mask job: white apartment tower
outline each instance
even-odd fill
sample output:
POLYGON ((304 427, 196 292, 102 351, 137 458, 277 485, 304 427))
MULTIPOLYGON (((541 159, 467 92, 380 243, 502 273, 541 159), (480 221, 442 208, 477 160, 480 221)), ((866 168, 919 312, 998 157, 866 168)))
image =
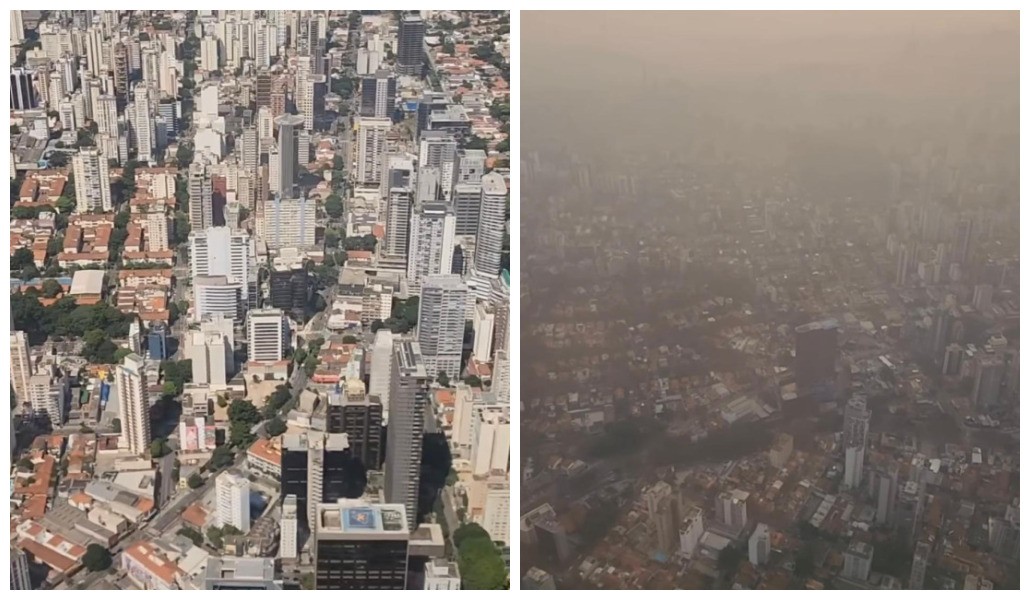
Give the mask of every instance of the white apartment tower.
POLYGON ((422 205, 420 209, 412 215, 410 229, 407 275, 409 290, 412 295, 420 295, 421 285, 425 278, 432 275, 442 275, 450 273, 454 250, 455 216, 446 203, 438 202, 430 202, 422 205))
POLYGON ((119 446, 137 456, 146 456, 151 442, 150 417, 149 412, 150 406, 147 396, 146 374, 143 359, 135 354, 129 354, 123 359, 123 363, 116 368, 116 381, 122 430, 119 446))
POLYGON ((357 183, 377 185, 381 182, 383 159, 387 146, 387 136, 392 124, 391 119, 362 117, 358 119, 356 125, 358 141, 357 170, 357 183))
POLYGON ((26 333, 21 331, 13 331, 13 316, 12 319, 12 330, 10 334, 11 370, 11 381, 20 404, 28 400, 28 392, 29 380, 33 372, 30 355, 29 344, 26 333))
POLYGON ((460 372, 468 289, 459 275, 430 275, 424 280, 422 285, 417 336, 427 372, 434 378, 443 370, 451 380, 459 377, 460 372))
POLYGON ((482 180, 482 196, 473 265, 475 271, 479 276, 489 279, 497 278, 500 270, 505 229, 505 216, 507 193, 507 186, 503 177, 494 171, 484 176, 482 180))
POLYGON ((296 559, 298 556, 298 550, 297 546, 298 538, 298 501, 296 495, 290 494, 283 500, 280 532, 279 557, 283 559, 296 559))
POLYGON ((257 309, 250 311, 248 318, 248 361, 253 362, 276 362, 282 359, 285 354, 287 330, 287 326, 282 309, 257 309))
POLYGON ((73 170, 75 178, 76 202, 76 212, 81 214, 97 210, 110 211, 112 207, 112 199, 107 158, 96 148, 81 149, 72 159, 73 170))
POLYGON ((233 470, 223 472, 216 477, 217 514, 219 526, 231 525, 245 533, 250 530, 250 482, 246 477, 233 470))

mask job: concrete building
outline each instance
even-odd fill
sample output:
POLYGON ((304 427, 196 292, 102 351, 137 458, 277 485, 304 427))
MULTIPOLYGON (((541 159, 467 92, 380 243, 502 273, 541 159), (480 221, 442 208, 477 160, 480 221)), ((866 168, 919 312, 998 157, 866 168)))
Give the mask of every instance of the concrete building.
POLYGON ((390 397, 394 340, 394 335, 390 329, 383 327, 376 332, 372 348, 371 369, 368 394, 379 398, 383 408, 383 421, 388 423, 389 417, 390 397))
POLYGON ((218 475, 216 479, 216 494, 217 516, 219 526, 231 525, 245 533, 249 531, 251 523, 250 504, 250 483, 247 477, 230 469, 218 475))
POLYGON ((396 79, 388 69, 378 69, 373 76, 365 77, 361 79, 361 93, 360 116, 383 119, 391 117, 394 110, 396 97, 396 79))
POLYGON ((759 523, 749 539, 749 562, 755 566, 761 566, 768 562, 771 549, 770 540, 770 532, 768 526, 763 523, 759 523))
POLYGON ((769 460, 771 465, 780 469, 785 468, 793 450, 793 437, 786 433, 782 433, 777 435, 772 446, 769 451, 769 460))
POLYGON ((420 295, 423 281, 429 276, 449 274, 455 245, 455 217, 447 204, 440 202, 423 203, 411 216, 407 270, 407 278, 410 294, 420 295))
POLYGON ((717 521, 735 531, 740 531, 746 528, 748 523, 747 508, 750 493, 737 489, 723 492, 717 495, 715 509, 717 521))
POLYGON ((29 380, 33 373, 28 338, 25 332, 13 330, 13 315, 12 317, 12 330, 10 334, 11 380, 17 398, 20 403, 28 401, 28 392, 29 380))
POLYGON ((82 214, 99 210, 108 211, 112 210, 112 192, 107 161, 108 157, 97 148, 82 148, 72 159, 72 164, 75 181, 76 205, 76 213, 82 214))
POLYGON ((250 312, 248 316, 248 361, 253 362, 276 362, 283 359, 287 346, 287 325, 282 309, 257 309, 250 312))
POLYGON ((460 377, 465 318, 469 291, 459 275, 437 275, 428 277, 424 280, 419 307, 419 316, 417 337, 427 373, 433 378, 443 371, 451 380, 460 377))
POLYGON ((279 558, 287 560, 293 560, 298 558, 298 501, 296 495, 287 495, 283 501, 282 506, 282 514, 280 528, 280 535, 279 558))
POLYGON ((871 413, 866 407, 866 400, 864 396, 857 395, 848 400, 845 408, 844 429, 845 469, 843 487, 850 489, 857 489, 861 482, 863 473, 866 441, 871 413))
POLYGON ((503 175, 493 172, 482 177, 482 197, 476 239, 476 247, 474 259, 474 270, 484 277, 495 278, 500 272, 505 226, 505 214, 508 190, 503 175))
POLYGON ((10 561, 11 590, 29 590, 33 589, 30 577, 28 556, 26 552, 12 544, 11 546, 10 561))
POLYGON ((441 590, 456 591, 461 589, 461 579, 458 564, 445 558, 434 558, 426 563, 424 575, 424 590, 441 590))
POLYGON ((380 184, 384 157, 387 147, 387 135, 392 125, 391 119, 359 117, 356 122, 355 127, 357 134, 358 147, 357 160, 357 180, 358 184, 375 185, 380 184))
POLYGON ((474 335, 472 356, 476 361, 485 363, 490 361, 493 355, 494 327, 495 319, 493 305, 481 302, 476 304, 473 314, 472 322, 474 335))
POLYGON ((424 67, 425 45, 425 23, 420 15, 414 14, 407 14, 400 20, 398 34, 397 62, 396 67, 397 74, 421 77, 424 67))
POLYGON ((842 576, 847 579, 863 582, 868 579, 871 568, 873 553, 873 547, 865 542, 859 541, 852 541, 844 555, 844 568, 842 572, 842 576))
POLYGON ((151 438, 149 403, 147 391, 147 376, 142 358, 135 354, 128 354, 116 369, 116 382, 122 431, 119 440, 119 448, 127 450, 137 456, 145 457, 149 454, 151 438))
POLYGON ((406 514, 406 507, 402 504, 389 503, 383 504, 354 500, 341 500, 335 504, 319 503, 316 508, 316 517, 312 529, 314 537, 315 590, 402 590, 406 588, 410 533, 406 524, 414 518, 406 514))
POLYGON ((409 530, 414 531, 416 524, 419 486, 421 469, 422 446, 429 380, 419 344, 406 340, 395 343, 391 366, 390 406, 391 410, 387 440, 385 479, 385 498, 388 503, 402 505, 409 530))
POLYGON ((667 556, 675 552, 679 545, 679 537, 680 509, 678 495, 667 482, 660 481, 643 492, 649 520, 655 531, 656 549, 667 556))
POLYGON ((293 198, 277 196, 264 202, 264 208, 259 217, 257 225, 257 237, 270 249, 295 248, 309 248, 315 246, 316 212, 316 202, 303 195, 293 198))
POLYGON ((704 511, 700 506, 695 506, 686 511, 684 518, 679 527, 679 552, 684 556, 688 558, 692 558, 697 550, 701 538, 704 533, 704 521, 703 517, 704 511))
POLYGON ((486 482, 486 497, 481 525, 487 532, 493 542, 507 546, 510 542, 510 501, 511 495, 509 482, 486 482))
POLYGON ((258 293, 256 254, 255 243, 246 231, 233 231, 231 227, 220 226, 191 231, 189 237, 191 275, 194 281, 202 277, 223 276, 227 278, 226 283, 240 286, 241 312, 256 305, 258 293))
POLYGON ((204 571, 203 590, 283 590, 282 581, 277 579, 275 575, 275 562, 274 558, 252 557, 223 556, 219 557, 209 557, 204 571))
POLYGON ((931 548, 930 544, 923 542, 918 542, 915 548, 908 589, 917 590, 923 589, 925 579, 926 569, 930 558, 931 548))

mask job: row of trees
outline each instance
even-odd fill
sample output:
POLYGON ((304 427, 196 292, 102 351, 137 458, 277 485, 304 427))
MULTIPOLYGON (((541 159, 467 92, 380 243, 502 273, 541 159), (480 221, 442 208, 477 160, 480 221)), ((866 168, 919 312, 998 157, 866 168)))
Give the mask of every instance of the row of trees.
POLYGON ((17 292, 11 296, 11 307, 15 330, 25 331, 36 344, 49 337, 72 339, 82 339, 90 332, 97 331, 109 338, 121 338, 127 335, 132 316, 106 304, 78 305, 73 298, 65 297, 45 307, 39 301, 40 293, 36 290, 30 290, 24 293, 17 292))

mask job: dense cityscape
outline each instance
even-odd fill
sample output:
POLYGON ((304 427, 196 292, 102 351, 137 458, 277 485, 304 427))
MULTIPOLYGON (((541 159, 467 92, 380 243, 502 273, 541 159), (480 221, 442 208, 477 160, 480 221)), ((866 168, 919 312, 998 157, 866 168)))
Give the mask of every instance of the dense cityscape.
POLYGON ((861 13, 524 13, 521 17, 521 391, 520 539, 521 589, 1019 589, 1019 176, 1018 13, 861 13))
POLYGON ((67 11, 11 10, 11 589, 213 590, 218 589, 507 589, 509 562, 509 185, 509 14, 501 11, 355 11, 337 10, 67 11))

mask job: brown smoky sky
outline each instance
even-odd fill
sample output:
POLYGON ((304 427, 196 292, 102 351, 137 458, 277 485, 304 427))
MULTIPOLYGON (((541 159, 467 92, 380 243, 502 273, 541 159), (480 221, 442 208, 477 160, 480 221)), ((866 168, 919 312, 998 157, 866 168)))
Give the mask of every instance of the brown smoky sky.
POLYGON ((700 139, 718 138, 730 151, 773 156, 784 142, 804 134, 848 129, 886 149, 907 152, 906 140, 964 139, 988 160, 1002 160, 1007 171, 1018 172, 1019 13, 1014 11, 867 11, 563 12, 523 11, 521 56, 523 150, 530 152, 553 146, 576 146, 588 160, 591 152, 604 154, 615 140, 625 150, 673 151, 700 139))

